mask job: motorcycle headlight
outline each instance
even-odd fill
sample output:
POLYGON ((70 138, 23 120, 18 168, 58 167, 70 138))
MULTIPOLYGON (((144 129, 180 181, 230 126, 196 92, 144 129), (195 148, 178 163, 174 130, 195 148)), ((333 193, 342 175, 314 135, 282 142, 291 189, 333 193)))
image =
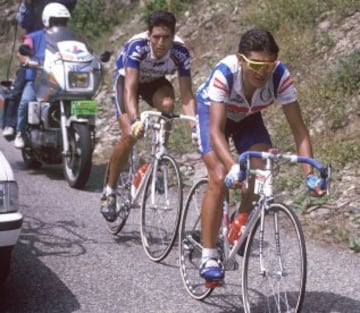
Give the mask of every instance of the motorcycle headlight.
POLYGON ((16 182, 12 181, 11 182, 5 181, 1 181, 0 184, 0 213, 13 212, 19 211, 18 210, 18 186, 16 182))
POLYGON ((88 88, 89 86, 90 81, 89 72, 69 72, 69 84, 71 88, 88 88))

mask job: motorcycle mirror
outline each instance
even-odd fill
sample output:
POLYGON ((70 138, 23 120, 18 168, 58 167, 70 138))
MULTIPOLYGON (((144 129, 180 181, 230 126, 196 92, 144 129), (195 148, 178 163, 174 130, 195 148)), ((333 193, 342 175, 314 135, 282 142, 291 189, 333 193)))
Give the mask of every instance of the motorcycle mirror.
POLYGON ((100 56, 100 59, 103 63, 104 61, 104 63, 109 61, 111 56, 111 52, 107 51, 103 52, 100 56))

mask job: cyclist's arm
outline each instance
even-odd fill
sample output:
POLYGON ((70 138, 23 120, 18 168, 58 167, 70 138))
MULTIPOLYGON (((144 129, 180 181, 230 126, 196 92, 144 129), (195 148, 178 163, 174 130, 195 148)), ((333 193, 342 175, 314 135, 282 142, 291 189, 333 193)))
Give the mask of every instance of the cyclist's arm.
MULTIPOLYGON (((302 156, 313 157, 313 153, 311 141, 309 133, 307 128, 303 120, 300 108, 298 102, 294 100, 294 102, 284 105, 283 106, 283 110, 288 123, 292 131, 294 138, 298 154, 302 156)), ((311 166, 307 164, 303 164, 303 168, 305 176, 314 172, 311 166)))
MULTIPOLYGON (((195 116, 196 108, 196 101, 194 95, 192 91, 192 84, 191 77, 189 76, 180 76, 179 79, 179 85, 182 104, 182 109, 184 113, 184 114, 188 115, 195 116)), ((191 122, 190 121, 190 126, 193 127, 195 126, 195 123, 191 122)))
POLYGON ((223 163, 228 172, 236 162, 233 157, 230 150, 228 143, 225 136, 226 114, 226 105, 222 103, 216 102, 211 102, 210 111, 210 138, 211 144, 217 156, 223 163))
POLYGON ((138 88, 138 81, 139 73, 138 69, 127 67, 125 69, 124 98, 124 100, 126 111, 128 115, 130 122, 139 117, 140 116, 139 111, 138 98, 137 94, 138 88))

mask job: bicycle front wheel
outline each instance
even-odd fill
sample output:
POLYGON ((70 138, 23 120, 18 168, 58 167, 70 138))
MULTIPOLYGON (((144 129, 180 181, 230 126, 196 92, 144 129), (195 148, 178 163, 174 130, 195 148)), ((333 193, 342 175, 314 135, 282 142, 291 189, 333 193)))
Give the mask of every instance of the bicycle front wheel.
POLYGON ((179 229, 179 247, 180 269, 182 279, 187 292, 193 298, 197 300, 202 300, 209 296, 213 289, 207 288, 205 286, 205 280, 199 276, 199 267, 201 263, 202 250, 201 239, 201 209, 202 203, 208 184, 208 178, 203 178, 196 182, 190 190, 186 200, 184 209, 182 213, 179 229))
POLYGON ((159 262, 165 258, 169 253, 175 241, 179 225, 182 206, 182 182, 179 169, 177 163, 171 156, 163 155, 151 169, 152 173, 148 177, 145 186, 142 203, 141 212, 141 238, 143 247, 146 254, 152 261, 159 262))
POLYGON ((243 300, 246 313, 283 312, 301 312, 302 305, 305 291, 306 279, 306 254, 305 241, 301 225, 296 214, 291 208, 279 203, 272 203, 265 213, 263 227, 263 235, 261 232, 261 224, 260 217, 250 233, 245 251, 243 263, 242 285, 243 291, 243 300))

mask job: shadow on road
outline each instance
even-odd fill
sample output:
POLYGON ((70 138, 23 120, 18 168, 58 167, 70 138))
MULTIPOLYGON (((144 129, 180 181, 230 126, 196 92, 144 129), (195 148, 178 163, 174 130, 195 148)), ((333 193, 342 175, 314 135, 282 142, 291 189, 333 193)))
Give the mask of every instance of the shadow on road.
MULTIPOLYGON (((330 292, 307 292, 306 294, 301 313, 329 313, 333 312, 350 313, 354 313, 359 311, 360 301, 330 292)), ((213 294, 203 301, 213 307, 216 313, 220 307, 222 313, 243 313, 244 311, 241 293, 237 294, 229 292, 229 286, 226 286, 226 293, 220 292, 222 293, 213 294)), ((235 288, 240 286, 234 286, 235 288)))
MULTIPOLYGON (((35 176, 40 175, 48 178, 52 180, 60 181, 63 180, 65 185, 67 183, 64 174, 63 165, 59 164, 60 165, 48 165, 44 164, 41 168, 37 169, 25 169, 24 164, 20 162, 16 162, 14 167, 22 171, 27 171, 30 175, 35 176)), ((87 191, 92 191, 101 192, 103 188, 104 175, 106 170, 107 162, 102 164, 93 164, 89 178, 84 188, 83 189, 87 191)))
POLYGON ((38 257, 31 252, 32 248, 25 244, 19 243, 13 251, 13 255, 10 274, 4 285, 0 287, 0 312, 5 313, 45 313, 50 312, 55 313, 57 312, 68 313, 76 311, 80 309, 80 305, 74 295, 60 279, 47 267, 40 261, 38 257))
POLYGON ((58 276, 41 261, 40 257, 50 256, 54 255, 61 258, 59 262, 64 262, 64 258, 75 257, 86 253, 85 243, 92 239, 84 238, 76 229, 77 225, 72 221, 58 221, 54 223, 46 223, 30 217, 26 217, 24 223, 20 240, 13 251, 13 255, 10 274, 4 285, 0 287, 0 313, 46 313, 50 312, 68 313, 76 311, 80 309, 80 305, 71 290, 60 280, 58 276))

